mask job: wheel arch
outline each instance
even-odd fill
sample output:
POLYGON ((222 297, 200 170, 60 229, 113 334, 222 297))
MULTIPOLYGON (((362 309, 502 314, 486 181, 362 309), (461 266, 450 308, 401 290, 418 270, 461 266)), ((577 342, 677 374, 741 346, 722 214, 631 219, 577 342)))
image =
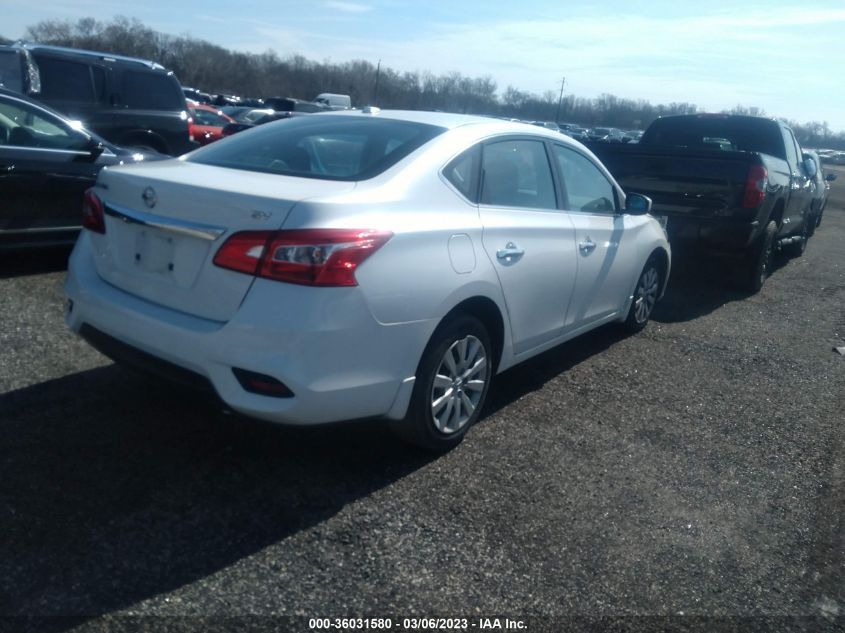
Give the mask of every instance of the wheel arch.
POLYGON ((493 300, 485 296, 478 295, 462 300, 449 311, 439 322, 438 328, 458 315, 470 315, 482 322, 487 330, 492 344, 494 361, 493 374, 495 374, 501 362, 505 343, 505 322, 499 306, 493 300))
POLYGON ((661 286, 660 299, 663 296, 667 287, 670 273, 670 256, 666 249, 661 246, 658 246, 653 249, 646 261, 653 259, 657 261, 660 267, 661 277, 662 282, 661 286))
POLYGON ((147 146, 163 154, 170 154, 170 149, 166 141, 159 135, 154 132, 146 130, 135 130, 122 135, 118 144, 123 146, 132 147, 136 147, 140 145, 147 146))

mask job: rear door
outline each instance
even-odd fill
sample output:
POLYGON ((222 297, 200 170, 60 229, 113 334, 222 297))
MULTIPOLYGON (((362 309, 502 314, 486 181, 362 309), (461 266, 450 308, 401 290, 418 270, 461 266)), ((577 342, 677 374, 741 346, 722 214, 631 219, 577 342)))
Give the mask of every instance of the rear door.
POLYGON ((488 142, 482 148, 482 179, 479 211, 483 229, 483 246, 497 273, 504 295, 510 321, 515 354, 520 354, 560 336, 575 281, 576 263, 574 229, 566 214, 559 210, 555 187, 545 143, 540 139, 514 138, 488 142))

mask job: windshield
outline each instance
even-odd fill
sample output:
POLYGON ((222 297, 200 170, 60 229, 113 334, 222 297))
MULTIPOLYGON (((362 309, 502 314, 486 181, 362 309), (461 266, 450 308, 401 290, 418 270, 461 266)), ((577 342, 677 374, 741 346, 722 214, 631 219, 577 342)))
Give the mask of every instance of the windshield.
POLYGON ((331 180, 363 180, 378 175, 446 129, 436 126, 395 120, 345 116, 341 117, 317 115, 279 121, 233 137, 224 143, 211 145, 192 154, 187 161, 229 168, 331 180))

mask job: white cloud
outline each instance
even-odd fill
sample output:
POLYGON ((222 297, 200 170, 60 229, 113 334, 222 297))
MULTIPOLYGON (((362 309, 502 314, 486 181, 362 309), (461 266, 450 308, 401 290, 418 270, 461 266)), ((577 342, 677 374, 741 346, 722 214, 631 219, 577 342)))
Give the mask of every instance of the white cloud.
POLYGON ((803 119, 812 118, 812 94, 827 102, 837 98, 823 69, 845 53, 842 39, 819 43, 815 27, 845 22, 845 10, 822 10, 811 7, 783 8, 775 15, 747 11, 741 16, 731 13, 672 18, 616 15, 613 19, 598 15, 567 18, 422 25, 413 37, 400 39, 385 36, 327 36, 317 31, 264 29, 262 35, 283 54, 296 52, 317 60, 382 59, 382 64, 400 71, 461 72, 470 76, 492 75, 502 91, 508 84, 538 93, 558 89, 561 76, 567 77, 566 93, 589 97, 603 93, 658 102, 686 101, 716 110, 741 103, 760 106, 771 112, 803 119), (799 114, 799 102, 806 104, 806 115, 799 114))
POLYGON ((372 10, 372 6, 352 2, 348 2, 340 0, 329 0, 323 3, 328 8, 347 13, 365 13, 372 10))

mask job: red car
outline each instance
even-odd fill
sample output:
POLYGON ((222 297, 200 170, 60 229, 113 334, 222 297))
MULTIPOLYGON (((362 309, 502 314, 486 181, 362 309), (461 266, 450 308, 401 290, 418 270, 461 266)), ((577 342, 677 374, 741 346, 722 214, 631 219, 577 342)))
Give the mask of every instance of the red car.
POLYGON ((221 138, 223 127, 235 121, 215 107, 203 104, 189 105, 190 113, 193 121, 190 126, 191 134, 194 140, 202 145, 206 145, 221 138))

